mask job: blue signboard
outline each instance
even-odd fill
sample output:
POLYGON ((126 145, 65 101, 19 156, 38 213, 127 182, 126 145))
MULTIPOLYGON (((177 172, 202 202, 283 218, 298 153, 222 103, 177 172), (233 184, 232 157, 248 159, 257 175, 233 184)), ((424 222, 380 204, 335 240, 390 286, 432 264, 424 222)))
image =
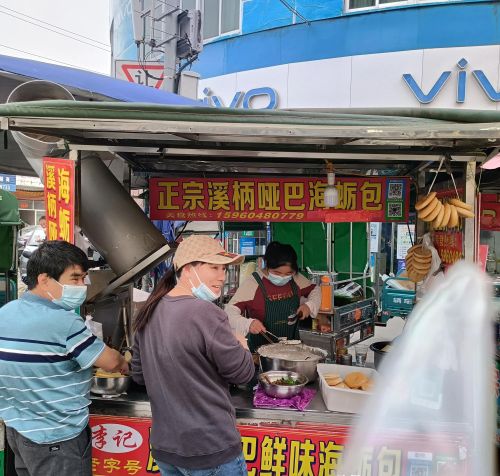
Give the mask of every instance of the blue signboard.
POLYGON ((15 192, 16 190, 16 177, 17 176, 13 175, 0 174, 0 189, 9 191, 10 192, 15 192))

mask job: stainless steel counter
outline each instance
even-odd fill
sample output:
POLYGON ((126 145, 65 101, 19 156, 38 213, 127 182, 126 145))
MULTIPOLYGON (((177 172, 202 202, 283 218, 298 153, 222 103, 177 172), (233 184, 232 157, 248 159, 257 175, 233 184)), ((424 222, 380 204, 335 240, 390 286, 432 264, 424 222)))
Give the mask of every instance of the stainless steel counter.
MULTIPOLYGON (((350 424, 358 416, 350 414, 333 412, 326 409, 317 383, 310 385, 318 391, 304 412, 290 409, 261 409, 253 407, 253 391, 251 386, 231 387, 231 395, 237 418, 241 422, 247 419, 282 422, 291 425, 295 422, 327 423, 331 424, 346 425, 350 424)), ((91 414, 118 416, 124 416, 144 418, 151 418, 151 409, 148 397, 144 389, 135 387, 131 389, 127 394, 113 398, 105 398, 93 395, 90 410, 91 414)))

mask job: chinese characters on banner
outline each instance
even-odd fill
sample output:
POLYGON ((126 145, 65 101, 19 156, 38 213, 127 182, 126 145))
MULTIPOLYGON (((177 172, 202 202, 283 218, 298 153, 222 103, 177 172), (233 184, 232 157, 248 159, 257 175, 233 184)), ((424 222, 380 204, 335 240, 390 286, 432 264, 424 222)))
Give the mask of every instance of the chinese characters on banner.
POLYGON ((480 226, 481 230, 500 231, 500 194, 480 194, 480 204, 481 202, 480 211, 480 226))
MULTIPOLYGON (((296 423, 294 427, 263 425, 238 425, 242 438, 243 452, 247 465, 249 476, 339 476, 338 469, 349 431, 348 427, 329 424, 296 423)), ((360 476, 401 476, 423 474, 463 476, 467 474, 464 461, 460 461, 460 450, 468 446, 460 436, 447 434, 424 438, 418 435, 400 434, 384 438, 384 443, 373 447, 366 451, 360 463, 360 476)), ((149 440, 151 420, 147 419, 91 415, 90 422, 92 433, 92 458, 93 476, 143 476, 160 473, 151 453, 149 440)))
POLYGON ((44 184, 44 189, 47 229, 47 240, 64 240, 74 244, 74 226, 75 222, 74 218, 75 200, 75 163, 71 160, 63 159, 43 158, 44 184))
POLYGON ((380 222, 391 221, 407 221, 409 204, 409 179, 404 177, 371 177, 338 178, 336 184, 339 193, 340 203, 336 209, 324 211, 324 191, 327 181, 323 178, 314 178, 290 177, 285 179, 269 178, 216 178, 212 179, 192 178, 150 178, 150 219, 168 220, 213 221, 279 221, 283 222, 326 221, 380 222))
POLYGON ((461 231, 434 231, 434 245, 438 252, 440 258, 444 265, 448 266, 463 258, 463 235, 461 231))

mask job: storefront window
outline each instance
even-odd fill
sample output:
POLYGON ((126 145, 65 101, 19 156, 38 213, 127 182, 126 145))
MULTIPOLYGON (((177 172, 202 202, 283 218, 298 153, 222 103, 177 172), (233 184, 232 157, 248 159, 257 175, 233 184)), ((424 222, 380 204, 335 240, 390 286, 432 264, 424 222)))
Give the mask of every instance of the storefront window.
POLYGON ((415 3, 414 1, 402 0, 346 0, 346 5, 348 10, 352 10, 366 8, 370 8, 388 5, 388 4, 401 3, 415 3))
POLYGON ((211 39, 227 33, 238 31, 240 28, 240 18, 241 0, 181 0, 181 7, 184 9, 200 9, 203 13, 203 35, 204 39, 211 39))
POLYGON ((221 17, 221 32, 222 34, 230 32, 239 29, 240 4, 239 0, 222 0, 221 17))

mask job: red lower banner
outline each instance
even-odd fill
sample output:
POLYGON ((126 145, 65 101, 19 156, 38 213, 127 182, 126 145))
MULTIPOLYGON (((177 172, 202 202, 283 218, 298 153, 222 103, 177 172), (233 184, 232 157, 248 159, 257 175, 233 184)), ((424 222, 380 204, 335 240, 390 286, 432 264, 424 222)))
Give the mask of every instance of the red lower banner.
MULTIPOLYGON (((338 472, 340 462, 348 436, 349 428, 341 425, 297 423, 296 426, 272 425, 238 425, 242 437, 243 449, 249 476, 341 476, 338 472)), ((375 445, 363 452, 358 476, 463 476, 467 475, 466 458, 467 444, 462 438, 451 434, 418 435, 403 433, 380 438, 383 444, 375 445)), ((152 420, 144 419, 92 415, 90 420, 93 451, 92 463, 94 476, 143 476, 160 473, 151 454, 149 439, 152 420)))
POLYGON ((434 243, 442 262, 446 265, 450 265, 463 258, 463 235, 461 231, 436 231, 434 234, 434 243))

